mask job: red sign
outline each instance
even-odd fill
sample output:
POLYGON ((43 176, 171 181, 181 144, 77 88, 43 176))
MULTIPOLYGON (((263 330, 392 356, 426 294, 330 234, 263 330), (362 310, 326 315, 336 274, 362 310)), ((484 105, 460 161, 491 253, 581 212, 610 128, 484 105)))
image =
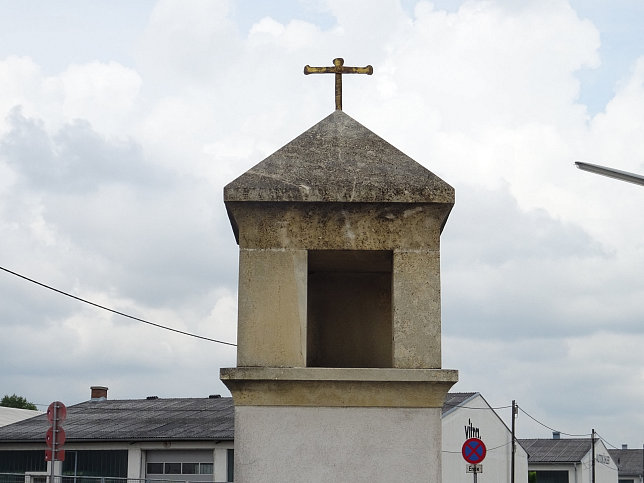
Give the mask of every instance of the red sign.
MULTIPOLYGON (((65 457, 65 450, 64 450, 58 449, 60 450, 56 450, 56 460, 59 461, 64 461, 65 457)), ((46 450, 45 451, 45 461, 52 461, 52 450, 48 449, 46 450)))
POLYGON ((49 405, 47 412, 47 418, 51 425, 46 434, 46 444, 50 449, 45 450, 45 461, 51 461, 53 460, 64 461, 65 457, 65 452, 62 448, 66 440, 66 436, 61 424, 66 419, 66 407, 62 402, 56 401, 49 405))
POLYGON ((61 447, 65 443, 66 437, 65 431, 61 426, 55 430, 51 426, 46 433, 46 442, 47 446, 51 448, 53 444, 54 439, 53 437, 56 430, 56 448, 61 447))
POLYGON ((56 416, 58 423, 63 422, 66 418, 66 407, 61 401, 57 401, 50 404, 47 410, 47 417, 49 422, 52 423, 54 422, 54 408, 56 405, 56 416))
POLYGON ((486 455, 486 448, 484 443, 480 439, 476 438, 471 438, 466 440, 462 448, 462 454, 464 458, 468 463, 475 464, 481 463, 484 459, 486 455))

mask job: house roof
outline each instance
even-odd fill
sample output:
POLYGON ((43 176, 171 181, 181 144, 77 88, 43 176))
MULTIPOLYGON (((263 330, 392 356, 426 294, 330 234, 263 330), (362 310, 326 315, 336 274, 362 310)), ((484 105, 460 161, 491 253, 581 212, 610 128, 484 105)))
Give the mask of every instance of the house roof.
MULTIPOLYGON (((67 441, 111 441, 180 440, 234 440, 234 405, 231 397, 221 398, 168 398, 125 400, 92 400, 67 407, 67 416, 62 425, 65 430, 67 441)), ((44 441, 44 437, 49 425, 46 414, 33 417, 0 428, 0 442, 27 442, 44 441)), ((449 393, 442 409, 443 415, 464 403, 479 393, 469 392, 465 393, 449 393)))
MULTIPOLYGON (((167 440, 232 440, 234 436, 234 411, 232 398, 159 398, 138 400, 93 400, 67 407, 67 417, 62 424, 68 442, 80 441, 167 440)), ((49 426, 47 416, 44 414, 0 428, 0 442, 23 442, 44 441, 45 434, 49 426)))
POLYGON ((41 411, 8 407, 0 406, 0 427, 33 417, 43 413, 41 411))
POLYGON ((440 178, 340 110, 337 110, 227 185, 224 189, 225 202, 246 201, 291 202, 334 202, 445 203, 454 204, 454 189, 440 178))
POLYGON ((528 453, 528 463, 578 463, 591 449, 591 440, 588 438, 567 438, 563 439, 520 439, 519 442, 528 453))
POLYGON ((462 405, 475 396, 480 393, 474 392, 460 392, 458 393, 448 393, 445 401, 442 408, 442 415, 444 416, 457 407, 462 405))
POLYGON ((628 475, 637 476, 644 474, 644 455, 642 449, 608 449, 609 453, 611 457, 617 465, 619 475, 624 476, 628 475))

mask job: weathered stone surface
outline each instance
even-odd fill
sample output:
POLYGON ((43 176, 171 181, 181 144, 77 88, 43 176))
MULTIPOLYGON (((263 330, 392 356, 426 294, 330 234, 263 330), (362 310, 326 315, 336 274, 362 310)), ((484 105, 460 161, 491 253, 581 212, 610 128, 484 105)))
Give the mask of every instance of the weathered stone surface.
POLYGON ((440 269, 439 250, 394 250, 393 262, 393 366, 400 368, 441 368, 441 319, 440 296, 440 269))
POLYGON ((283 250, 241 249, 240 254, 238 321, 238 339, 237 360, 238 366, 287 366, 302 367, 306 365, 306 340, 307 308, 306 304, 307 284, 307 252, 303 250, 283 250))
POLYGON ((238 244, 243 248, 297 248, 323 250, 391 250, 400 248, 415 249, 437 247, 442 227, 452 206, 444 204, 422 204, 400 203, 395 204, 359 203, 271 203, 235 202, 228 204, 228 209, 236 221, 238 244))
POLYGON ((221 369, 220 377, 230 390, 237 406, 253 405, 266 406, 387 407, 407 407, 440 408, 449 389, 458 379, 458 371, 439 369, 332 368, 283 368, 239 367, 221 369))
POLYGON ((349 202, 454 203, 454 189, 421 165, 341 111, 336 111, 233 181, 224 188, 224 201, 292 201, 315 202, 349 202))

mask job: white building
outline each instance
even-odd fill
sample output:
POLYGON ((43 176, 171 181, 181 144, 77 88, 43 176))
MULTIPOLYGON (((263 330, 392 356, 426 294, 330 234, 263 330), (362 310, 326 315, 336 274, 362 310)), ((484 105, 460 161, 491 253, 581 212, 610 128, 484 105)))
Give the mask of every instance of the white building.
MULTIPOLYGON (((232 398, 151 398, 135 400, 107 400, 107 388, 103 394, 89 401, 68 407, 67 416, 63 426, 67 433, 66 460, 62 467, 63 473, 70 476, 74 474, 135 479, 166 479, 196 482, 216 482, 233 481, 234 414, 232 398)), ((472 437, 480 439, 486 446, 487 452, 482 464, 482 473, 477 474, 477 483, 510 483, 512 439, 510 430, 495 411, 478 392, 449 393, 442 409, 442 482, 447 483, 471 483, 474 475, 467 472, 467 464, 462 455, 463 442, 472 437)), ((536 472, 538 483, 591 483, 592 457, 591 439, 522 439, 516 443, 514 482, 527 483, 529 471, 536 472)), ((44 461, 44 438, 48 423, 45 414, 0 428, 0 473, 23 473, 27 471, 47 471, 44 461)), ((617 483, 617 467, 603 444, 597 439, 595 443, 596 483, 617 483)), ((642 450, 630 459, 642 456, 642 450)), ((402 472, 400 481, 408 481, 402 472)))
MULTIPOLYGON (((468 465, 462 454, 463 443, 470 438, 479 438, 485 445, 487 452, 482 464, 482 473, 477 474, 477 483, 509 483, 511 478, 512 436, 510 430, 482 396, 478 393, 449 393, 443 407, 442 424, 442 467, 443 483, 469 483, 473 481, 473 474, 467 472, 468 465)), ((514 479, 515 483, 528 483, 528 463, 527 454, 520 444, 516 444, 514 479)))
MULTIPOLYGON (((57 464, 56 473, 68 476, 81 476, 110 477, 137 480, 169 480, 185 482, 222 482, 233 481, 233 441, 234 427, 232 399, 213 396, 206 398, 150 398, 133 400, 107 400, 107 388, 99 388, 105 391, 89 401, 67 407, 67 416, 61 425, 66 432, 65 461, 57 464)), ((45 435, 49 425, 45 414, 0 427, 0 473, 45 472, 49 470, 45 460, 45 435)))
POLYGON ((619 483, 644 483, 644 449, 629 449, 627 445, 623 444, 621 449, 609 449, 609 453, 616 464, 618 468, 618 479, 619 483))
POLYGON ((560 438, 559 433, 553 433, 553 439, 521 439, 520 442, 529 454, 528 471, 536 473, 536 483, 592 483, 593 467, 595 474, 595 483, 618 483, 618 468, 602 441, 598 438, 595 439, 594 450, 595 457, 593 462, 593 447, 591 438, 560 438))

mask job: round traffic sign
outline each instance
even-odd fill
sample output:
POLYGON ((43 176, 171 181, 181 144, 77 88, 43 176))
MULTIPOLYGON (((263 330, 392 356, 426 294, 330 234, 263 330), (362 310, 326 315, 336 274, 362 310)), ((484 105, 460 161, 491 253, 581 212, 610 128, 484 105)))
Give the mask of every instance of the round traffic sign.
POLYGON ((48 447, 52 447, 54 440, 54 431, 56 431, 56 444, 57 448, 62 447, 66 440, 66 434, 63 428, 59 428, 55 430, 51 426, 46 433, 46 443, 48 447))
POLYGON ((484 443, 480 439, 476 438, 471 438, 466 440, 462 448, 462 454, 465 460, 469 463, 473 464, 477 464, 482 462, 486 455, 486 448, 484 443))
MULTIPOLYGON (((61 449, 55 451, 55 459, 58 461, 64 461, 65 459, 65 450, 61 449)), ((46 450, 45 451, 45 461, 52 461, 52 459, 54 451, 50 449, 46 450)))
POLYGON ((63 403, 59 401, 55 401, 50 404, 47 410, 47 418, 50 423, 53 423, 54 417, 54 408, 56 405, 56 417, 58 424, 65 420, 66 416, 66 411, 67 413, 66 407, 63 403))

